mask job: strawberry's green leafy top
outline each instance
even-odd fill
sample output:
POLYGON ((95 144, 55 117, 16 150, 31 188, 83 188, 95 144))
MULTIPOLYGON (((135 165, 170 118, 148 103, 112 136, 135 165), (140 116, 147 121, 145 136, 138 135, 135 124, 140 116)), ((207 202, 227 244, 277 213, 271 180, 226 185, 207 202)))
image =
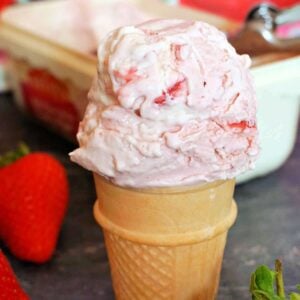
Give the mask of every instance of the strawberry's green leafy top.
MULTIPOLYGON (((286 297, 284 287, 282 264, 280 260, 275 260, 275 271, 264 265, 259 266, 251 276, 250 287, 250 291, 252 296, 252 300, 300 300, 300 293, 291 293, 287 299, 286 297), (275 289, 275 283, 276 285, 276 292, 275 289)), ((297 287, 300 292, 300 284, 297 287)))
POLYGON ((24 143, 20 143, 17 149, 7 152, 4 154, 0 156, 0 168, 3 167, 4 167, 12 163, 18 159, 28 154, 30 151, 29 147, 24 143))

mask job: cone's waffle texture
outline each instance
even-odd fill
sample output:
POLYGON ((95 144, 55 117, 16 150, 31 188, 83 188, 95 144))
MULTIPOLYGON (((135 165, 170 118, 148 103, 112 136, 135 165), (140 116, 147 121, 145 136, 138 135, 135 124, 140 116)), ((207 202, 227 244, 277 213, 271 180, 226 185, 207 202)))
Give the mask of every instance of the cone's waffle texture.
POLYGON ((192 187, 139 190, 121 188, 113 185, 100 176, 95 175, 95 180, 98 199, 94 208, 94 215, 99 224, 103 227, 106 245, 110 263, 114 289, 117 299, 190 299, 213 300, 217 291, 222 260, 228 230, 235 220, 237 209, 233 200, 234 180, 223 181, 192 187))

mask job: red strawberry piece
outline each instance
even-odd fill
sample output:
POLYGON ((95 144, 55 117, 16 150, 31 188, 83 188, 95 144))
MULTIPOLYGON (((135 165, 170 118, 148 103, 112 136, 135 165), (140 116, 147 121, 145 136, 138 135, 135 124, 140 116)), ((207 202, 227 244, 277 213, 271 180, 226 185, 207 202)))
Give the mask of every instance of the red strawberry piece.
POLYGON ((185 81, 185 79, 182 80, 177 82, 172 86, 168 88, 167 92, 165 92, 163 91, 162 95, 154 99, 154 101, 155 103, 160 105, 165 104, 166 98, 167 93, 170 97, 174 97, 185 88, 186 88, 185 81))
POLYGON ((182 45, 176 44, 172 44, 171 47, 171 49, 173 52, 176 60, 181 60, 181 51, 182 45))
POLYGON ((156 104, 161 105, 165 104, 166 98, 166 93, 164 92, 163 91, 162 95, 154 99, 154 101, 156 104))
POLYGON ((120 71, 116 70, 114 71, 114 75, 115 77, 123 80, 125 82, 123 83, 128 83, 138 78, 138 75, 136 74, 137 70, 137 68, 133 67, 128 70, 128 71, 123 74, 120 71))
POLYGON ((0 249, 0 300, 29 300, 29 298, 23 290, 18 282, 16 277, 9 263, 4 255, 0 249))
POLYGON ((168 89, 167 93, 171 96, 173 96, 171 97, 177 96, 178 93, 183 89, 184 89, 185 85, 185 79, 182 80, 177 82, 172 86, 168 89))
POLYGON ((231 123, 230 122, 229 127, 238 129, 243 130, 245 130, 247 128, 255 128, 255 125, 251 125, 246 121, 242 121, 240 122, 235 123, 231 123))
POLYGON ((36 152, 29 154, 20 158, 10 165, 0 168, 0 237, 15 256, 22 260, 38 263, 43 263, 50 259, 55 249, 61 225, 66 211, 68 200, 68 184, 65 169, 56 159, 45 153, 36 152))
POLYGON ((65 134, 69 136, 75 137, 80 119, 77 108, 76 108, 71 100, 71 92, 68 83, 56 78, 56 77, 43 69, 32 68, 27 72, 25 77, 21 84, 21 91, 23 95, 25 108, 38 119, 65 134))

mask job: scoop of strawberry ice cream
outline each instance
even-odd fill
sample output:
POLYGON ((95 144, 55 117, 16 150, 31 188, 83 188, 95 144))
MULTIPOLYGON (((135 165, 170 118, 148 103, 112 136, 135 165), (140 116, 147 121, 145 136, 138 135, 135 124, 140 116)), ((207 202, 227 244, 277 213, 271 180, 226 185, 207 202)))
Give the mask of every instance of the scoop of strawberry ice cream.
POLYGON ((155 20, 140 25, 123 27, 110 33, 100 45, 98 49, 99 66, 98 73, 89 94, 89 103, 78 133, 79 148, 71 153, 71 159, 86 168, 106 177, 118 185, 139 188, 188 185, 230 178, 252 167, 258 153, 258 145, 256 121, 256 99, 251 77, 249 72, 250 60, 247 55, 238 55, 232 46, 228 43, 224 34, 206 23, 180 20, 155 20))

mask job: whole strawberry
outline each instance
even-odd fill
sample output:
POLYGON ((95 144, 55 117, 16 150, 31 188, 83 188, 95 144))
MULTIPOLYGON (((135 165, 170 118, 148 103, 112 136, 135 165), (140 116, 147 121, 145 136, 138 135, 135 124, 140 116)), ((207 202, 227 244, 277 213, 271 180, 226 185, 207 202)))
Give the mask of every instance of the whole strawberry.
POLYGON ((16 277, 12 269, 2 251, 0 249, 0 300, 29 300, 29 298, 22 289, 18 282, 16 277))
MULTIPOLYGON (((43 263, 50 259, 54 252, 63 218, 66 211, 68 200, 68 183, 64 167, 53 157, 45 153, 36 152, 27 154, 10 164, 0 168, 0 239, 2 239, 13 254, 19 259, 37 263, 43 263)), ((15 153, 11 152, 3 158, 13 157, 15 153)), ((18 152, 27 152, 22 150, 23 146, 18 152)), ((22 156, 17 153, 16 156, 22 156)))

